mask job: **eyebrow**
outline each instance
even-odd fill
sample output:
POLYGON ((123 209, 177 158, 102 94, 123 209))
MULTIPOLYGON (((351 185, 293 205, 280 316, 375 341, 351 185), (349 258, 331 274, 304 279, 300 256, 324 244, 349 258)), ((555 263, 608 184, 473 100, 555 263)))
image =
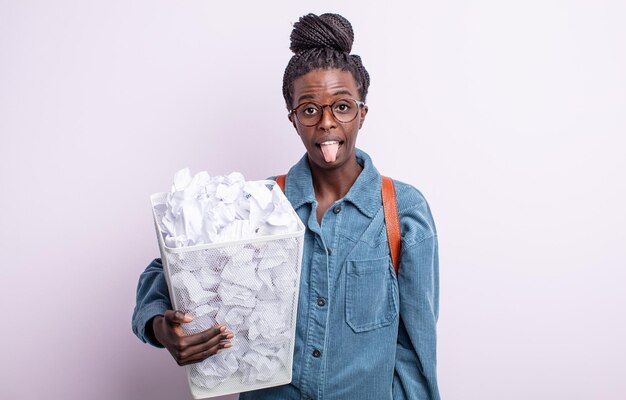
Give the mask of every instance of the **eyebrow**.
MULTIPOLYGON (((343 89, 335 92, 332 94, 333 96, 342 95, 348 95, 352 96, 352 93, 348 90, 343 89)), ((314 96, 310 94, 309 94, 299 97, 297 102, 298 104, 302 102, 304 100, 309 100, 314 99, 314 96)))
POLYGON ((345 90, 340 90, 334 93, 333 92, 333 96, 344 94, 352 96, 352 93, 350 91, 343 89, 345 90))

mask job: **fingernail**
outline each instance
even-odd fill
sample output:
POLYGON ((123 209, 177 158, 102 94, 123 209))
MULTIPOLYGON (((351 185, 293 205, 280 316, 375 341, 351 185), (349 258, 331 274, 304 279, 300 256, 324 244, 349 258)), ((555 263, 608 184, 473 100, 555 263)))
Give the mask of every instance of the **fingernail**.
POLYGON ((223 348, 227 348, 232 346, 232 343, 228 342, 223 344, 223 348))
POLYGON ((220 332, 224 332, 226 330, 226 326, 222 326, 219 328, 220 332))
POLYGON ((193 320, 193 316, 191 314, 185 313, 184 315, 184 319, 190 322, 191 321, 193 320))
POLYGON ((232 333, 230 333, 225 336, 227 339, 230 339, 234 337, 234 334, 232 333))

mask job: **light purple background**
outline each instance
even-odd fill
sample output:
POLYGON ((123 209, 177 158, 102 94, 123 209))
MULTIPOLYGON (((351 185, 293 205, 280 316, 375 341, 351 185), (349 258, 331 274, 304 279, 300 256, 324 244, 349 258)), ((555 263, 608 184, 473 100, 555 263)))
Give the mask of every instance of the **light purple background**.
POLYGON ((288 48, 291 25, 303 13, 333 10, 348 16, 356 30, 355 52, 361 55, 372 77, 368 118, 358 141, 383 173, 417 185, 429 199, 441 237, 441 314, 439 326, 439 376, 444 399, 626 399, 624 372, 626 325, 625 161, 626 103, 626 4, 622 1, 414 1, 408 2, 316 1, 313 9, 287 1, 269 2, 151 1, 0 1, 0 178, 2 315, 0 399, 190 399, 184 374, 167 353, 142 344, 131 334, 130 321, 138 275, 158 252, 148 199, 151 193, 168 190, 175 170, 186 166, 215 175, 238 170, 252 180, 287 171, 304 150, 288 121, 281 94, 282 73, 290 55, 288 48))

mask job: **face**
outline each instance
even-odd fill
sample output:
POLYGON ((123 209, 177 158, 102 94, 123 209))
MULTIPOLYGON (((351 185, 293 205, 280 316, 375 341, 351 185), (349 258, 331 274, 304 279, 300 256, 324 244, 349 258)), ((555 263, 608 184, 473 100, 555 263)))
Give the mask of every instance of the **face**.
MULTIPOLYGON (((334 169, 355 161, 355 145, 358 132, 363 124, 367 111, 367 107, 362 105, 353 121, 345 123, 337 121, 331 111, 330 107, 324 107, 320 121, 315 126, 304 126, 292 112, 289 117, 306 149, 311 166, 326 169, 334 169), (339 142, 338 149, 333 161, 327 161, 321 147, 333 142, 339 142)), ((297 78, 293 83, 293 109, 303 103, 312 102, 322 105, 330 105, 341 99, 350 99, 361 100, 359 94, 357 83, 350 72, 336 69, 317 69, 297 78)))

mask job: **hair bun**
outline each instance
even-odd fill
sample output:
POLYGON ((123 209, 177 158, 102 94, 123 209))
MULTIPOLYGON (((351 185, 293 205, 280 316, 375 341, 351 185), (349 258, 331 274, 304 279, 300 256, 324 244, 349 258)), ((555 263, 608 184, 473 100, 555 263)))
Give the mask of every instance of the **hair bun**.
POLYGON ((290 37, 291 41, 290 49, 296 54, 306 50, 321 48, 331 48, 341 52, 350 53, 354 39, 354 33, 351 25, 349 21, 340 15, 336 14, 327 13, 319 16, 313 14, 309 14, 302 17, 295 23, 290 37))

